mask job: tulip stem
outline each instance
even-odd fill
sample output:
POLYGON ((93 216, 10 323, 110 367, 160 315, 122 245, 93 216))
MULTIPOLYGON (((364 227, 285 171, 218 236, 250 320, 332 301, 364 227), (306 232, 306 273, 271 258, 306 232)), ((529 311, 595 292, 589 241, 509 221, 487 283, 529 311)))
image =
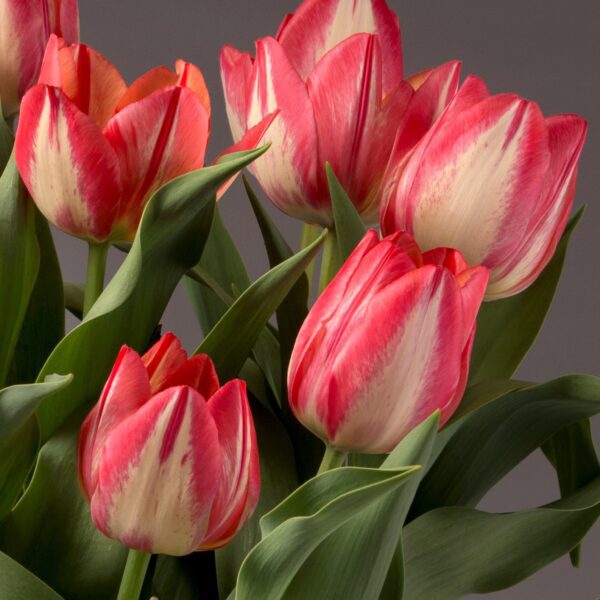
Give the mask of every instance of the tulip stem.
MULTIPOLYGON (((301 246, 301 251, 307 247, 319 237, 321 230, 319 226, 308 224, 310 223, 305 223, 302 229, 301 246)), ((306 268, 306 273, 309 283, 309 292, 312 287, 314 274, 315 260, 314 258, 306 268)))
POLYGON ((107 254, 109 246, 108 242, 100 243, 89 242, 89 248, 86 283, 84 297, 83 314, 84 318, 103 290, 107 254))
POLYGON ((332 447, 327 445, 317 474, 320 474, 335 468, 342 466, 346 457, 347 453, 345 452, 339 451, 332 447))
POLYGON ((324 243, 324 249, 322 259, 319 286, 319 293, 321 293, 330 282, 338 271, 340 266, 339 253, 337 243, 337 238, 334 230, 330 229, 324 243))
POLYGON ((117 598, 117 600, 138 600, 142 589, 148 565, 152 554, 131 549, 130 548, 117 598))

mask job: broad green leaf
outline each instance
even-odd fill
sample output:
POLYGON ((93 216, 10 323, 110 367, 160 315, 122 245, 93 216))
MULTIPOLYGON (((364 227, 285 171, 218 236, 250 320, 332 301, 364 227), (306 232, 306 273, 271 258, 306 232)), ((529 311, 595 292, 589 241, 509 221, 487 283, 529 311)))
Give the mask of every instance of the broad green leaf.
POLYGON ((539 332, 553 299, 560 277, 570 238, 583 213, 583 208, 580 208, 571 219, 565 231, 552 259, 534 283, 521 293, 509 298, 483 303, 478 315, 476 334, 471 359, 469 385, 491 380, 510 379, 533 343, 539 332))
POLYGON ((83 315, 84 285, 68 281, 65 281, 63 284, 65 307, 72 314, 77 318, 81 320, 83 315))
POLYGON ((31 599, 40 600, 63 600, 61 596, 50 588, 42 581, 4 553, 0 552, 0 597, 4 600, 27 600, 31 599))
MULTIPOLYGON (((241 600, 260 598, 267 600, 317 597, 347 600, 378 597, 376 577, 364 577, 360 565, 346 562, 347 545, 332 552, 332 546, 327 541, 348 523, 353 532, 352 542, 363 549, 362 560, 369 562, 369 551, 380 545, 390 546, 386 529, 371 530, 369 518, 365 526, 361 526, 361 514, 371 515, 369 509, 389 494, 393 494, 409 481, 418 468, 382 470, 347 467, 324 473, 307 482, 261 520, 263 539, 248 555, 241 568, 236 589, 236 599, 241 600)), ((377 572, 383 567, 371 564, 377 572)), ((396 546, 397 538, 392 543, 392 553, 396 546)), ((383 568, 384 577, 387 570, 387 563, 383 568)))
POLYGON ((465 417, 464 421, 447 443, 434 464, 424 478, 417 494, 412 512, 413 517, 440 506, 475 506, 488 490, 521 461, 558 431, 600 412, 600 378, 586 375, 574 375, 517 390, 488 403, 465 417))
POLYGON ((0 104, 0 175, 1 175, 9 160, 12 150, 14 142, 14 136, 11 128, 8 123, 2 118, 1 102, 0 104))
POLYGON ((13 155, 0 178, 0 357, 0 389, 5 385, 13 359, 16 346, 40 265, 40 255, 35 228, 35 208, 28 196, 20 179, 13 155))
POLYGON ((324 232, 313 244, 263 275, 247 289, 243 293, 227 311, 202 342, 195 352, 208 354, 213 360, 221 378, 225 380, 235 377, 242 366, 259 335, 272 315, 281 303, 314 256, 328 233, 324 232))
POLYGON ((228 545, 216 552, 216 562, 220 597, 225 598, 234 589, 240 566, 249 552, 261 539, 259 521, 261 517, 286 498, 298 485, 294 453, 289 437, 279 421, 270 413, 261 406, 252 405, 252 409, 258 440, 261 471, 261 493, 258 505, 252 518, 228 545))
POLYGON ((503 514, 491 514, 464 507, 442 508, 428 512, 409 524, 404 530, 404 547, 406 575, 404 600, 455 600, 471 593, 483 594, 507 588, 526 578, 576 546, 600 515, 600 477, 574 495, 543 507, 503 514))
POLYGON ((344 262, 361 240, 366 232, 366 228, 353 203, 341 185, 329 163, 326 163, 326 170, 332 206, 336 237, 340 260, 344 262))
POLYGON ((127 549, 118 542, 108 539, 95 529, 90 517, 89 508, 84 500, 78 484, 76 449, 80 418, 79 413, 48 441, 41 449, 32 479, 24 495, 0 527, 0 547, 8 554, 69 600, 102 600, 115 597, 123 570, 127 549))
POLYGON ((50 376, 44 383, 14 386, 0 390, 0 520, 8 513, 20 494, 38 449, 38 429, 34 414, 41 401, 53 395, 71 382, 72 376, 50 376))
POLYGON ((262 153, 264 148, 250 152, 238 153, 219 165, 198 170, 173 180, 156 192, 146 208, 133 244, 122 265, 81 324, 68 334, 56 348, 42 369, 40 377, 53 372, 72 372, 75 377, 74 383, 56 397, 50 405, 42 404, 38 412, 42 440, 47 440, 74 409, 96 400, 121 345, 125 343, 140 351, 144 350, 177 284, 186 272, 198 262, 214 215, 215 193, 219 185, 262 153))
MULTIPOLYGON (((556 434, 542 446, 542 450, 557 472, 561 496, 565 497, 583 487, 600 475, 600 467, 594 446, 589 419, 567 427, 556 434)), ((581 547, 579 546, 571 551, 571 561, 574 566, 579 566, 581 547)))
POLYGON ((65 332, 65 306, 61 270, 49 225, 41 213, 36 209, 36 232, 40 253, 40 264, 23 323, 15 350, 10 379, 10 384, 31 382, 35 380, 40 370, 55 347, 63 337, 65 332))

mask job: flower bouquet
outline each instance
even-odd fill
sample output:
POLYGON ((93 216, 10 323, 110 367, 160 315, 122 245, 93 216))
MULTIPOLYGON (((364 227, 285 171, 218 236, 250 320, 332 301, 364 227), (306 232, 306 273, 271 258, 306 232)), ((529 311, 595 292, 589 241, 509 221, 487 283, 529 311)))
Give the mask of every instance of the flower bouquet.
POLYGON ((600 515, 600 473, 589 422, 600 409, 600 378, 576 374, 537 384, 512 377, 539 332, 555 292, 571 236, 583 212, 573 209, 578 162, 586 138, 586 122, 577 115, 544 116, 536 103, 511 93, 492 94, 481 77, 460 75, 461 64, 454 60, 413 75, 404 74, 399 19, 383 0, 304 0, 273 36, 257 40, 254 56, 225 45, 219 60, 233 145, 206 161, 212 103, 201 71, 188 61, 154 68, 128 86, 112 63, 80 39, 76 0, 0 0, 0 600, 193 599, 447 600, 509 588, 566 553, 577 567, 584 537, 600 515), (539 447, 555 471, 561 496, 549 505, 493 514, 476 508, 487 491, 539 447), (255 178, 242 180, 263 239, 271 268, 254 282, 218 208, 235 177, 246 167, 255 178), (181 280, 205 336, 191 353, 161 325, 162 315, 181 280), (64 282, 50 225, 88 244, 86 282, 64 282), (304 223, 300 244, 284 239, 265 202, 304 223), (107 277, 108 249, 119 252, 119 268, 107 277), (65 332, 65 311, 80 322, 65 332))

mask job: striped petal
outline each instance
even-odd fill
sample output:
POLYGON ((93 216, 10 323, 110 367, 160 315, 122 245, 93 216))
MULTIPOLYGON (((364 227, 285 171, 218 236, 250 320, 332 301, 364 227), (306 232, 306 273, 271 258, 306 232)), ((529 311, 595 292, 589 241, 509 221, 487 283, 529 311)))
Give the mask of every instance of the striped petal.
POLYGON ((155 92, 177 84, 178 78, 177 74, 165 66, 159 66, 145 73, 132 83, 121 97, 116 108, 115 112, 118 112, 127 106, 144 98, 155 92))
POLYGON ((181 60, 176 60, 176 72, 178 77, 177 84, 187 88, 194 92, 201 102, 204 107, 209 118, 211 114, 211 108, 209 92, 202 72, 194 64, 181 60))
POLYGON ((169 389, 155 396, 138 411, 113 430, 103 448, 97 486, 91 502, 92 519, 98 528, 109 537, 118 539, 128 546, 142 551, 180 556, 187 554, 198 548, 204 538, 222 467, 222 460, 217 429, 203 397, 190 387, 184 386, 169 389))
POLYGON ((217 426, 223 459, 219 488, 213 504, 207 535, 200 549, 204 550, 220 547, 226 544, 246 522, 253 513, 259 498, 260 488, 260 473, 256 435, 247 396, 245 383, 239 380, 233 380, 224 385, 208 402, 208 408, 217 426))
POLYGON ((383 89, 386 94, 397 86, 402 79, 402 54, 400 30, 398 18, 389 8, 384 0, 359 0, 352 2, 345 0, 305 0, 295 13, 285 21, 278 33, 278 39, 294 67, 302 78, 306 80, 317 64, 326 53, 347 38, 357 33, 378 34, 383 50, 383 89))
POLYGON ((100 53, 84 44, 67 45, 63 39, 52 36, 48 43, 39 79, 40 83, 60 88, 76 105, 80 110, 91 117, 102 128, 114 113, 119 101, 126 91, 126 85, 116 68, 100 53))
POLYGON ((225 46, 222 50, 220 56, 220 66, 223 89, 226 103, 227 114, 234 141, 240 140, 246 130, 247 96, 252 70, 253 60, 250 54, 240 51, 230 46, 225 46))
POLYGON ((122 173, 124 202, 121 208, 120 221, 120 231, 124 238, 131 237, 136 229, 147 201, 156 190, 172 179, 203 166, 209 131, 208 115, 202 103, 193 91, 185 87, 175 86, 154 93, 126 107, 112 118, 103 132, 117 154, 122 173))
POLYGON ((179 339, 173 333, 168 332, 145 353, 141 359, 147 372, 153 394, 166 388, 165 384, 172 373, 179 369, 187 360, 188 356, 179 339))
POLYGON ((312 106, 305 85, 289 62, 278 42, 270 37, 257 41, 257 50, 250 81, 247 109, 247 128, 252 127, 279 108, 280 112, 265 135, 264 142, 273 144, 271 150, 252 164, 251 169, 272 202, 288 215, 326 223, 329 219, 326 210, 322 210, 317 192, 316 175, 317 138, 312 106))
POLYGON ((383 220, 384 230, 411 230, 421 247, 427 249, 442 246, 458 248, 470 264, 484 264, 492 269, 518 244, 542 191, 549 162, 548 137, 544 120, 537 105, 512 95, 501 95, 489 98, 461 112, 454 111, 452 107, 423 139, 405 166, 387 210, 393 213, 383 220))
POLYGON ((52 33, 62 36, 70 42, 78 42, 79 32, 78 8, 76 0, 3 0, 0 4, 0 94, 4 114, 8 116, 17 112, 20 100, 27 90, 37 82, 47 40, 52 33))
MULTIPOLYGON (((365 220, 376 221, 379 213, 378 203, 380 186, 393 144, 397 125, 405 111, 412 94, 412 89, 405 83, 382 105, 381 60, 380 45, 375 36, 367 34, 357 34, 340 43, 325 55, 312 72, 307 82, 308 91, 313 106, 319 141, 319 161, 318 172, 321 189, 327 190, 324 165, 326 161, 330 162, 334 171, 365 220)), ((325 190, 322 195, 328 196, 325 190)))
POLYGON ((100 454, 106 439, 112 429, 146 403, 152 397, 147 372, 138 354, 128 346, 123 346, 118 356, 98 402, 86 418, 81 428, 79 440, 79 471, 81 484, 88 498, 92 497, 97 484, 97 474, 100 454))
POLYGON ((219 390, 219 380, 214 365, 208 355, 202 354, 197 354, 188 359, 170 374, 166 379, 161 389, 184 385, 190 386, 200 393, 206 399, 210 398, 219 390))
POLYGON ((23 101, 15 145, 16 161, 23 180, 37 205, 46 218, 60 228, 73 235, 94 240, 105 240, 110 234, 118 212, 121 195, 120 170, 116 155, 95 123, 75 106, 60 90, 43 85, 37 85, 28 92, 23 101))
POLYGON ((559 115, 546 120, 549 133, 549 144, 551 155, 550 165, 546 181, 546 189, 530 221, 530 225, 519 247, 505 263, 496 271, 488 289, 487 298, 492 299, 500 298, 516 294, 527 287, 534 281, 551 259, 566 225, 573 205, 578 161, 584 145, 587 129, 587 123, 576 115, 559 115))

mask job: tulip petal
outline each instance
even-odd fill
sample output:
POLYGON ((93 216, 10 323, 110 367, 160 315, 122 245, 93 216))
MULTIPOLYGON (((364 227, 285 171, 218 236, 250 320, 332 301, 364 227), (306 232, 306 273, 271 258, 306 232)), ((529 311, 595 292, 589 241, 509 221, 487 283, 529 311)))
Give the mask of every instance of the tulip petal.
POLYGON ((393 229, 412 231, 423 249, 443 246, 459 248, 469 264, 483 264, 493 269, 521 238, 542 191, 549 161, 548 136, 544 120, 537 105, 512 95, 502 95, 489 98, 458 114, 451 107, 423 139, 406 164, 387 209, 393 214, 382 222, 386 229, 393 223, 393 229))
POLYGON ((379 212, 378 202, 380 185, 394 140, 395 131, 413 93, 408 84, 402 84, 382 107, 381 56, 379 43, 374 35, 358 34, 343 41, 325 55, 317 65, 307 81, 308 90, 314 110, 319 142, 319 161, 318 174, 321 187, 327 189, 324 165, 326 161, 330 162, 336 175, 366 222, 376 220, 379 212))
POLYGON ((43 85, 37 85, 28 92, 23 100, 15 146, 16 161, 23 180, 40 210, 49 220, 60 228, 74 235, 96 240, 104 240, 110 235, 118 210, 121 197, 121 188, 118 162, 114 152, 95 123, 78 109, 60 90, 43 85))
POLYGON ((178 556, 190 553, 200 545, 206 530, 222 467, 222 461, 217 429, 203 397, 190 387, 183 386, 166 390, 155 396, 134 414, 115 428, 106 441, 102 454, 97 487, 91 502, 92 519, 98 528, 109 537, 117 538, 130 547, 144 551, 178 556))
POLYGON ((199 99, 204 107, 209 118, 211 115, 211 108, 209 92, 202 72, 193 64, 180 59, 176 61, 176 70, 178 77, 177 84, 193 91, 199 99))
POLYGON ((165 383, 174 371, 178 370, 188 359, 187 352, 183 348, 180 340, 172 332, 168 332, 143 355, 141 359, 147 372, 153 394, 166 388, 165 383))
POLYGON ((92 497, 97 484, 97 471, 99 463, 99 458, 106 439, 112 429, 146 403, 151 397, 150 386, 146 370, 138 354, 128 346, 123 346, 120 351, 98 402, 84 421, 80 431, 79 446, 79 470, 81 484, 88 498, 92 497))
POLYGON ((248 88, 252 71, 253 60, 250 54, 240 51, 230 46, 225 46, 222 50, 220 56, 220 66, 223 89, 226 103, 227 114, 234 141, 240 140, 246 129, 246 121, 248 88))
POLYGON ((316 160, 317 138, 312 106, 305 85, 290 64, 281 47, 272 37, 257 41, 257 50, 250 81, 247 111, 247 128, 251 127, 263 120, 265 116, 280 108, 279 116, 274 120, 264 137, 265 143, 272 142, 273 149, 253 163, 250 168, 273 203, 289 215, 325 223, 329 220, 328 210, 321 210, 316 183, 316 160))
POLYGON ((294 67, 302 79, 306 80, 324 55, 342 41, 357 33, 375 34, 379 36, 383 53, 383 89, 386 94, 397 86, 402 79, 402 53, 400 29, 397 16, 389 8, 384 0, 359 0, 352 2, 345 0, 305 0, 291 18, 286 19, 278 34, 278 39, 294 67))
POLYGON ((38 83, 60 88, 75 104, 83 112, 88 115, 102 128, 114 113, 120 99, 126 91, 126 85, 116 68, 101 54, 85 44, 67 45, 63 39, 52 36, 48 42, 38 83))
POLYGON ((546 119, 549 135, 549 144, 551 156, 550 165, 546 181, 546 189, 530 220, 531 224, 520 246, 513 254, 510 261, 506 261, 502 269, 497 270, 488 288, 487 299, 494 299, 513 295, 529 286, 537 277, 550 260, 565 228, 573 203, 577 173, 577 165, 584 145, 587 129, 587 123, 577 115, 560 115, 546 119))
POLYGON ((186 385, 193 388, 197 391, 207 400, 216 393, 219 388, 219 380, 214 365, 208 355, 202 354, 198 354, 188 359, 169 375, 159 389, 160 390, 182 385, 186 385))
POLYGON ((200 549, 210 549, 222 546, 228 542, 248 519, 255 509, 260 494, 260 473, 257 442, 251 412, 246 393, 246 384, 239 380, 233 380, 224 385, 208 402, 208 408, 214 419, 219 433, 219 440, 222 450, 223 462, 219 488, 213 504, 207 535, 200 549))
POLYGON ((165 66, 160 66, 150 70, 142 75, 132 83, 121 97, 114 112, 119 112, 127 106, 144 98, 155 92, 177 84, 178 79, 178 75, 165 66))
POLYGON ((203 166, 209 131, 208 116, 204 107, 194 92, 186 88, 177 86, 156 92, 126 107, 111 119, 104 130, 104 134, 115 150, 121 167, 124 203, 121 208, 121 227, 125 237, 130 236, 136 229, 147 201, 154 191, 170 180, 203 166))

